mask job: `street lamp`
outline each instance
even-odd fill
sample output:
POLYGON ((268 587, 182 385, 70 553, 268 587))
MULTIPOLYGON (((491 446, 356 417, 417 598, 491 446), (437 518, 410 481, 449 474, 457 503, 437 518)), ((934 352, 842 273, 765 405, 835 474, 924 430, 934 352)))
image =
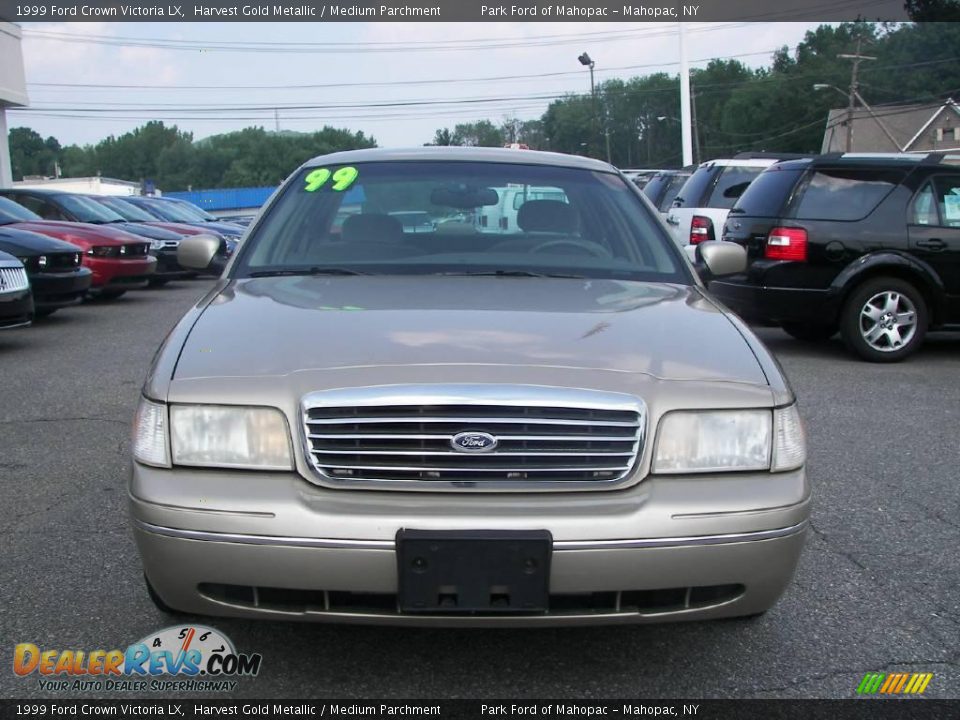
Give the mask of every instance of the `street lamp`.
MULTIPOLYGON (((586 51, 577 58, 580 64, 589 68, 590 74, 590 79, 591 95, 593 107, 594 122, 596 123, 597 109, 596 97, 594 79, 594 73, 595 63, 586 51)), ((609 131, 606 116, 604 119, 604 133, 605 137, 607 162, 611 162, 611 155, 609 131)))
POLYGON ((590 72, 591 95, 594 95, 594 72, 595 62, 590 57, 586 51, 577 58, 580 64, 589 68, 590 72))

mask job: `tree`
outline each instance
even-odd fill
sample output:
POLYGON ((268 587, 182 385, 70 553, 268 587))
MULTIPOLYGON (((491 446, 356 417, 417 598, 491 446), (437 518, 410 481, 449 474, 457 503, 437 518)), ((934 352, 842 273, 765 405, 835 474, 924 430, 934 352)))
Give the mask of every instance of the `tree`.
POLYGON ((26 175, 36 175, 51 176, 55 175, 58 156, 61 150, 59 142, 54 137, 49 137, 45 140, 36 132, 29 128, 19 127, 10 129, 8 138, 11 160, 13 178, 18 181, 26 175))
POLYGON ((960 0, 906 0, 905 7, 911 20, 915 22, 955 22, 960 21, 960 0))

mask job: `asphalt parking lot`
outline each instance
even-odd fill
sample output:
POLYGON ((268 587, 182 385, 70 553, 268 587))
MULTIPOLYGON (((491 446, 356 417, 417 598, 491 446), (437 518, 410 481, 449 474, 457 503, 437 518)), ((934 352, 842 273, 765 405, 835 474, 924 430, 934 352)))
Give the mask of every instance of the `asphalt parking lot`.
MULTIPOLYGON (((239 683, 237 697, 563 698, 851 697, 865 672, 933 672, 927 697, 960 697, 960 560, 960 443, 960 334, 932 337, 914 359, 891 367, 852 360, 838 341, 807 346, 774 329, 758 332, 778 355, 798 394, 809 435, 809 472, 816 491, 813 525, 795 582, 775 609, 759 619, 619 628, 523 630, 426 630, 204 620, 231 637, 239 650, 264 654, 260 677, 239 683)), ((171 622, 150 603, 142 582, 124 503, 130 424, 139 388, 154 350, 183 311, 211 284, 196 280, 65 310, 27 330, 0 333, 0 622, 1 634, 0 694, 5 698, 51 697, 39 689, 36 675, 21 680, 9 668, 14 644, 28 641, 45 648, 121 649, 171 622)))

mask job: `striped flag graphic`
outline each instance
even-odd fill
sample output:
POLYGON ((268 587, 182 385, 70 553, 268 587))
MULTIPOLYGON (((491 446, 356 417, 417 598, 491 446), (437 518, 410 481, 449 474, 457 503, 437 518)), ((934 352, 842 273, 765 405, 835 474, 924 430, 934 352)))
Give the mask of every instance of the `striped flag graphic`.
POLYGON ((866 673, 856 690, 857 694, 865 695, 874 694, 923 694, 933 677, 933 673, 866 673))

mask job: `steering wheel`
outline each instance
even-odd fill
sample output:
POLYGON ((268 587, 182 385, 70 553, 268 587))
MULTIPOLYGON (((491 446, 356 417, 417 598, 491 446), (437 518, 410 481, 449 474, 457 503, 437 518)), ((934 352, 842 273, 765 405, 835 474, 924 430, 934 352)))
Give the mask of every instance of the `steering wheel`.
POLYGON ((587 253, 595 257, 602 258, 612 258, 612 254, 608 248, 598 243, 585 240, 551 240, 535 245, 528 251, 532 253, 537 253, 554 248, 568 246, 587 253))

